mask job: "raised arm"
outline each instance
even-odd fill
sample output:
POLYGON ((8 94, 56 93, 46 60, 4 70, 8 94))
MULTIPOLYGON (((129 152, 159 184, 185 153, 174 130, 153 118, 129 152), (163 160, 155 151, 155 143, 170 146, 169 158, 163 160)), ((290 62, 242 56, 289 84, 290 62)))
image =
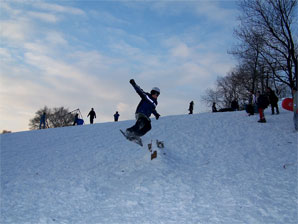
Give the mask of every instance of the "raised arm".
POLYGON ((146 99, 146 94, 135 82, 133 78, 132 80, 131 78, 130 83, 134 88, 135 90, 139 95, 142 99, 146 99))

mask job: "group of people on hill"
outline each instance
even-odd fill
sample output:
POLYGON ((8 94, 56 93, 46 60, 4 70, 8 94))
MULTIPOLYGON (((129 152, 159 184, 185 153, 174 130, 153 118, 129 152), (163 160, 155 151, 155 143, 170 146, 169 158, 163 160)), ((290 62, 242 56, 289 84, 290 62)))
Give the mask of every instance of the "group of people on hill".
MULTIPOLYGON (((131 127, 126 129, 125 133, 127 137, 128 136, 138 138, 146 134, 151 128, 151 122, 150 117, 152 113, 158 121, 160 114, 156 110, 157 103, 157 99, 160 94, 160 89, 157 87, 153 87, 150 93, 144 91, 141 87, 137 85, 133 78, 132 80, 131 78, 130 83, 141 98, 141 100, 138 105, 135 113, 136 119, 136 123, 131 127)), ((262 95, 259 90, 255 96, 252 91, 246 110, 250 115, 254 115, 256 106, 259 113, 260 119, 257 121, 261 123, 266 123, 266 121, 264 113, 264 109, 268 107, 271 103, 271 108, 272 114, 279 114, 278 102, 278 98, 273 90, 268 86, 266 93, 262 95)), ((298 131, 298 101, 297 90, 294 86, 293 91, 293 100, 294 120, 295 130, 298 131)), ((90 124, 93 124, 94 119, 96 118, 96 114, 93 107, 86 117, 90 117, 90 124)), ((231 104, 231 111, 239 110, 239 105, 236 99, 231 104)), ((40 123, 40 129, 45 127, 45 113, 41 116, 40 123)), ((191 101, 189 107, 189 114, 193 114, 194 101, 191 101)), ((212 106, 212 112, 219 112, 223 110, 217 110, 215 101, 212 106)), ((114 122, 118 121, 119 115, 118 110, 114 115, 114 122)), ((78 119, 78 113, 75 118, 78 119)), ((74 124, 75 126, 76 122, 75 120, 74 124)))
MULTIPOLYGON (((266 92, 262 94, 260 91, 257 91, 256 96, 252 91, 250 94, 249 102, 246 106, 246 110, 249 115, 254 115, 255 111, 259 113, 260 119, 257 121, 261 123, 266 123, 265 114, 264 116, 264 111, 270 104, 271 106, 271 111, 272 115, 277 114, 279 114, 278 99, 278 98, 274 91, 269 87, 267 87, 266 92)), ((293 117, 294 122, 295 130, 298 131, 298 96, 297 89, 295 86, 292 90, 293 98, 293 103, 294 119, 293 117)), ((231 104, 231 108, 224 108, 217 110, 216 105, 215 101, 212 106, 212 112, 217 112, 234 111, 239 110, 239 106, 237 100, 234 100, 231 104)))
POLYGON ((216 104, 217 103, 213 102, 212 107, 212 112, 223 112, 234 111, 238 111, 239 109, 239 105, 237 99, 234 99, 231 103, 231 107, 223 108, 222 108, 218 110, 216 106, 216 104))
MULTIPOLYGON (((93 124, 94 123, 94 119, 96 119, 96 111, 95 113, 94 108, 91 108, 90 112, 88 113, 87 118, 90 116, 90 124, 93 124)), ((75 116, 73 125, 79 125, 79 115, 78 112, 75 116)), ((112 116, 114 116, 114 121, 117 122, 119 118, 120 115, 117 110, 116 113, 112 116)))
MULTIPOLYGON (((48 126, 47 123, 46 113, 44 111, 40 118, 40 122, 39 129, 44 129, 48 126)), ((96 117, 96 111, 95 113, 94 108, 91 108, 90 112, 88 113, 87 118, 90 116, 90 124, 93 124, 96 117)), ((82 125, 84 123, 83 119, 80 119, 78 113, 76 113, 74 117, 74 119, 73 126, 78 125, 82 125)), ((119 118, 120 115, 117 110, 116 113, 112 116, 114 116, 114 121, 117 122, 119 118)))
POLYGON ((270 104, 271 106, 272 115, 276 114, 279 114, 278 99, 278 98, 273 90, 269 87, 267 87, 266 93, 263 94, 259 91, 257 91, 256 96, 252 91, 251 93, 249 101, 249 103, 247 106, 246 110, 249 115, 254 115, 255 111, 256 108, 258 112, 260 117, 261 118, 257 121, 261 123, 266 123, 265 114, 264 116, 264 111, 270 104))

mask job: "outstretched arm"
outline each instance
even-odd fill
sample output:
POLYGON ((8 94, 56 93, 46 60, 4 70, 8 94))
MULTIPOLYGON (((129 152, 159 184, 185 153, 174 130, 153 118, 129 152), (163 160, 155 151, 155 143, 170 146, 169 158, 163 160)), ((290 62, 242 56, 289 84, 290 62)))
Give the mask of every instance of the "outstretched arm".
POLYGON ((132 80, 131 78, 130 83, 134 88, 135 90, 139 95, 142 99, 145 98, 146 98, 146 94, 135 82, 133 78, 132 80))
POLYGON ((152 112, 156 118, 156 120, 158 120, 160 116, 160 114, 158 114, 156 110, 152 110, 154 111, 152 112))

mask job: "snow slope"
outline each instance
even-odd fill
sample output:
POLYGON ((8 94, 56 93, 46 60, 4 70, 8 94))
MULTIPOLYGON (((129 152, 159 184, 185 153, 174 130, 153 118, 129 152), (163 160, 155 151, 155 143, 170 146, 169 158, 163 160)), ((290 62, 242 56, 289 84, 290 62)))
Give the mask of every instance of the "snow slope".
POLYGON ((257 123, 258 115, 248 117, 245 112, 210 113, 162 117, 157 121, 152 119, 152 131, 142 138, 145 144, 143 148, 124 139, 119 130, 131 126, 135 121, 127 121, 15 133, 1 135, 1 223, 80 223, 84 224, 107 223, 192 223, 212 224, 221 223, 232 224, 236 223, 265 224, 297 223, 297 192, 297 134, 293 130, 292 113, 283 110, 279 116, 266 114, 267 124, 257 123), (158 149, 154 144, 154 149, 158 151, 158 157, 151 161, 147 145, 151 140, 164 140, 165 149, 158 149))

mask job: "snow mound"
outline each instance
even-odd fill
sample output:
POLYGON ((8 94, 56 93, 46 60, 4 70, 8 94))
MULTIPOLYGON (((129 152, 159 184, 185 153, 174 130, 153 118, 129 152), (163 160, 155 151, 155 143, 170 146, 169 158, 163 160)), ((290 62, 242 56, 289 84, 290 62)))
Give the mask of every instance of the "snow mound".
POLYGON ((293 130, 292 113, 285 111, 278 115, 266 114, 267 123, 263 124, 257 123, 258 115, 248 117, 245 112, 210 113, 161 117, 158 121, 152 119, 152 130, 143 138, 144 148, 126 140, 119 131, 133 125, 134 121, 127 121, 23 132, 1 135, 1 223, 147 223, 217 223, 288 224, 297 222, 297 134, 293 130), (153 142, 153 150, 157 150, 157 158, 152 161, 146 144, 153 142), (156 139, 164 142, 165 148, 161 149, 155 145, 156 139))

